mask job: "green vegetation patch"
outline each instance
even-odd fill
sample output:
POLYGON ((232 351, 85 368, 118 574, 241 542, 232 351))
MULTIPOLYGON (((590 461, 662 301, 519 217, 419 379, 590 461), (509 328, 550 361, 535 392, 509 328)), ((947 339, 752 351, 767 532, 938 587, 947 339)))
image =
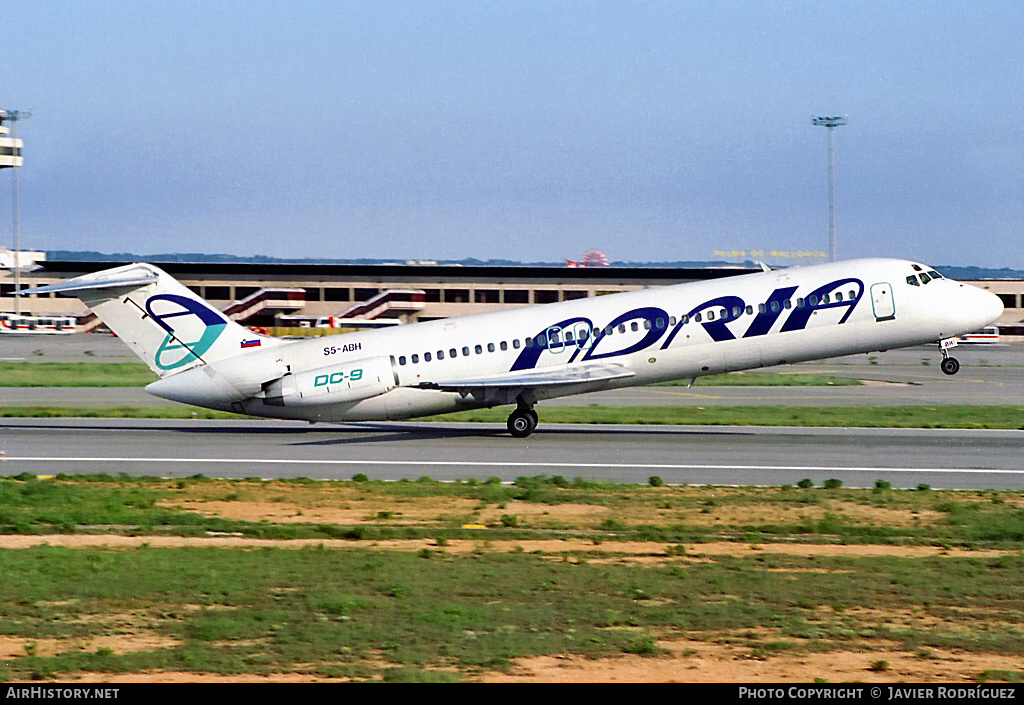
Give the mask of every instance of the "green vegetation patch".
POLYGON ((212 480, 200 475, 175 479, 106 474, 41 477, 25 473, 0 480, 0 534, 94 533, 203 536, 212 533, 264 539, 340 539, 359 541, 390 539, 480 539, 480 531, 463 525, 487 525, 486 538, 508 540, 587 538, 684 545, 726 539, 750 544, 832 542, 897 545, 937 545, 949 547, 1024 549, 1024 501, 1020 492, 879 489, 833 487, 729 488, 624 484, 558 476, 522 476, 507 485, 493 479, 438 482, 425 478, 392 482, 363 478, 358 481, 316 481, 305 478, 278 480, 212 480), (345 522, 331 523, 315 517, 316 513, 351 510, 345 522), (277 517, 285 506, 291 515, 287 522, 267 521, 268 506, 277 517), (230 510, 243 505, 250 507, 240 514, 230 510))
POLYGON ((1019 625, 1019 565, 997 569, 985 558, 860 558, 771 556, 769 571, 761 557, 710 557, 704 561, 649 566, 553 561, 541 554, 484 552, 457 556, 438 551, 428 561, 417 554, 316 548, 237 551, 201 547, 115 551, 44 547, 0 552, 2 634, 23 639, 85 637, 108 634, 130 610, 134 627, 162 636, 166 645, 135 653, 85 652, 71 648, 54 656, 40 656, 32 649, 7 663, 12 680, 56 676, 84 670, 115 673, 158 669, 235 674, 302 671, 356 678, 445 679, 453 668, 466 679, 484 670, 506 669, 517 658, 556 653, 596 656, 624 653, 657 656, 656 638, 684 635, 743 644, 761 659, 783 650, 846 650, 858 638, 895 640, 903 649, 946 648, 1024 656, 1024 632, 1019 625), (894 626, 886 615, 905 615, 912 604, 922 626, 894 626))
POLYGON ((157 380, 157 376, 146 365, 139 363, 68 363, 46 362, 37 363, 23 362, 0 362, 0 387, 140 387, 157 380))
MULTIPOLYGON (((899 406, 661 406, 605 407, 594 405, 583 407, 537 406, 542 426, 549 423, 686 425, 790 426, 809 427, 928 428, 999 429, 1024 429, 1024 405, 899 406)), ((507 409, 481 409, 434 416, 429 420, 504 423, 508 414, 507 409)))
MULTIPOLYGON (((924 655, 935 649, 1024 657, 1020 577, 1024 572, 1024 493, 894 489, 882 479, 870 490, 831 486, 756 488, 610 483, 558 476, 524 476, 507 485, 491 479, 441 483, 427 477, 387 483, 359 473, 359 481, 214 480, 200 475, 177 479, 101 474, 43 478, 25 473, 0 480, 0 531, 180 534, 197 536, 194 546, 164 549, 145 542, 116 550, 51 546, 0 550, 0 634, 21 643, 22 654, 6 659, 0 678, 11 680, 58 678, 82 672, 129 673, 157 670, 232 674, 297 672, 345 679, 426 682, 473 680, 483 671, 507 669, 518 658, 549 654, 663 656, 662 640, 681 639, 729 645, 762 660, 784 652, 866 649, 877 643, 924 655), (249 522, 210 515, 246 502, 250 508, 353 509, 363 519, 355 524, 274 523, 255 514, 249 522), (348 542, 292 548, 265 546, 229 549, 202 544, 210 531, 246 536, 348 538, 348 542), (420 507, 447 507, 457 502, 494 517, 487 530, 462 530, 449 517, 426 514, 413 527, 401 524, 420 507), (995 553, 899 552, 901 544, 1003 549, 995 553), (828 549, 850 543, 892 545, 891 554, 866 556, 828 549), (368 538, 433 538, 432 542, 391 551, 368 538), (513 542, 539 538, 568 540, 527 552, 513 542), (648 542, 650 551, 622 553, 604 542, 648 542), (780 554, 778 546, 820 544, 818 553, 780 554), (116 638, 148 635, 141 647, 119 648, 116 638), (736 543, 736 554, 721 554, 722 542, 736 543), (452 546, 457 538, 472 538, 473 548, 452 546), (104 648, 81 646, 102 635, 104 648), (750 550, 774 542, 775 550, 750 550)), ((978 678, 1013 681, 1019 671, 991 671, 978 678)))
MULTIPOLYGON (((730 386, 764 386, 768 387, 785 386, 856 386, 862 384, 860 380, 854 378, 798 372, 775 373, 763 372, 734 372, 729 373, 699 377, 694 381, 693 386, 709 386, 713 387, 730 386)), ((690 384, 690 380, 675 380, 658 384, 653 386, 686 386, 690 384)))

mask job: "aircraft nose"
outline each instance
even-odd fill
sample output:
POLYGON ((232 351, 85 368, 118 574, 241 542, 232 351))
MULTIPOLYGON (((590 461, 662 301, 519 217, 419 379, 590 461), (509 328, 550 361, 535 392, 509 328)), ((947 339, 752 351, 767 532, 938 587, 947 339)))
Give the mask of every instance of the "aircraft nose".
POLYGON ((980 307, 985 315, 986 325, 993 323, 1001 316, 1004 310, 1004 306, 1000 298, 996 295, 989 291, 981 290, 982 295, 980 307))

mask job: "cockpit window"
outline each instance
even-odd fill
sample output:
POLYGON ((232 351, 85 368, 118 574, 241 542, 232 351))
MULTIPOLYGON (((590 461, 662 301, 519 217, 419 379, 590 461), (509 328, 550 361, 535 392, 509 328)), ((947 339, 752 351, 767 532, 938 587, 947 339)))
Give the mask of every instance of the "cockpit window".
POLYGON ((935 271, 929 271, 928 274, 932 279, 937 279, 942 278, 942 275, 941 275, 935 271))
POLYGON ((920 286, 916 276, 912 275, 906 278, 907 283, 913 286, 920 286))
POLYGON ((913 269, 918 272, 923 271, 922 267, 916 264, 912 264, 913 269))
POLYGON ((920 277, 922 284, 926 284, 929 283, 930 279, 928 274, 924 272, 920 273, 920 277))

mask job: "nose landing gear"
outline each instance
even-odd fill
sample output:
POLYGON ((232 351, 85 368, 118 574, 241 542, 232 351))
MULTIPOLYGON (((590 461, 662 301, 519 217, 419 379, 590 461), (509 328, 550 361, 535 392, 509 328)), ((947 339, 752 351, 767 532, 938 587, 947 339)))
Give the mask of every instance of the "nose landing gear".
POLYGON ((940 367, 943 373, 947 375, 956 375, 960 368, 960 363, 954 358, 949 355, 949 350, 956 346, 956 338, 951 338, 940 341, 939 345, 942 356, 942 360, 940 367))
POLYGON ((942 372, 948 375, 956 375, 960 368, 960 364, 957 359, 950 357, 946 351, 943 351, 943 359, 940 365, 942 372))

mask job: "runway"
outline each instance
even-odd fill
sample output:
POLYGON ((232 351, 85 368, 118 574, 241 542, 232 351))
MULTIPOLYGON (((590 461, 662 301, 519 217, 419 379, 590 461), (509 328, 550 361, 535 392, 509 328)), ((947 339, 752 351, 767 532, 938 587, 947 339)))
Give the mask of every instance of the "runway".
POLYGON ((221 477, 306 477, 318 479, 348 479, 357 473, 384 480, 428 478, 443 480, 498 477, 507 482, 525 474, 643 483, 654 474, 671 484, 761 485, 794 484, 807 477, 819 485, 827 478, 839 478, 845 486, 871 487, 880 478, 897 487, 915 487, 922 482, 934 488, 979 489, 1024 489, 1024 431, 893 429, 806 429, 802 428, 543 425, 524 441, 510 438, 502 425, 423 422, 322 425, 274 421, 3 419, 0 425, 0 474, 115 473, 181 477, 198 473, 221 477))

